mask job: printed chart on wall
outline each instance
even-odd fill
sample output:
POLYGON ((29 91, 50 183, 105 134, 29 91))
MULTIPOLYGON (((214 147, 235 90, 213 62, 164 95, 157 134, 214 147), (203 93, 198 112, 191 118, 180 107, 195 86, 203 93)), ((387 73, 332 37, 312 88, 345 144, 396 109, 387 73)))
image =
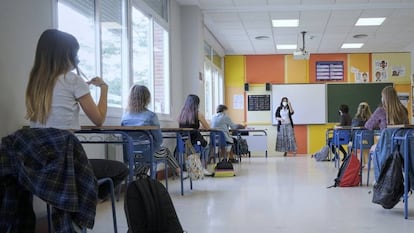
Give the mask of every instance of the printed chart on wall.
POLYGON ((254 94, 248 94, 247 99, 247 121, 251 123, 262 124, 269 124, 271 120, 269 117, 271 109, 271 98, 270 94, 262 93, 256 93, 254 94))
POLYGON ((325 124, 327 121, 327 112, 326 108, 327 104, 326 93, 326 84, 281 84, 279 85, 273 85, 272 88, 272 124, 274 125, 278 124, 274 116, 276 109, 280 106, 281 100, 284 96, 288 98, 294 110, 294 115, 291 117, 295 124, 325 124))

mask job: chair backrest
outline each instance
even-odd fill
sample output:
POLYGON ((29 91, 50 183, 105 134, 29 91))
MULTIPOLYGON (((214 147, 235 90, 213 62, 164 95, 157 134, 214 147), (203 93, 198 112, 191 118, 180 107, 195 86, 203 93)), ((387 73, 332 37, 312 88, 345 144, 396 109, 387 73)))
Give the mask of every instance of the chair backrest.
POLYGON ((348 144, 350 142, 351 138, 351 130, 345 129, 337 129, 334 131, 333 140, 334 144, 337 145, 341 145, 348 144))
POLYGON ((220 131, 212 131, 210 134, 210 141, 212 144, 213 145, 219 147, 223 147, 227 145, 226 140, 226 138, 224 132, 220 131))
POLYGON ((356 132, 355 134, 354 143, 355 143, 357 148, 368 149, 374 144, 374 131, 364 129, 366 130, 361 130, 356 132))

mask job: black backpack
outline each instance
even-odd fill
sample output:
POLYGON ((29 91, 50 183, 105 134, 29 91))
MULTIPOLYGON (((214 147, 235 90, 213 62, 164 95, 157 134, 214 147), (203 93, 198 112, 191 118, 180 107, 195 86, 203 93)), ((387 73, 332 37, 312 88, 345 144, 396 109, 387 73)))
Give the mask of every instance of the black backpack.
POLYGON ((388 157, 384 163, 381 168, 379 177, 373 188, 373 197, 372 202, 380 205, 386 209, 390 209, 394 207, 400 200, 404 192, 403 160, 401 155, 399 151, 399 146, 397 146, 394 152, 388 157))
POLYGON ((249 150, 247 142, 247 140, 239 136, 237 138, 233 138, 233 140, 234 144, 232 149, 234 154, 239 155, 245 155, 249 154, 249 150))
POLYGON ((128 185, 125 197, 124 208, 128 225, 128 233, 182 233, 184 232, 178 218, 173 204, 169 194, 163 185, 159 181, 151 179, 149 176, 143 174, 138 176, 137 179, 128 185))

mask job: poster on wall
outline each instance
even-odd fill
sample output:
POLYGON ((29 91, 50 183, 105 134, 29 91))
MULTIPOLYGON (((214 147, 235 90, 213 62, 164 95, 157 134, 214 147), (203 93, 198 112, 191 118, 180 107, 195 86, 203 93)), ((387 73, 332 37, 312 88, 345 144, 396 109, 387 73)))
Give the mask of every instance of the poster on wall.
POLYGON ((368 76, 369 78, 369 72, 359 72, 359 71, 354 73, 355 75, 355 82, 358 83, 368 83, 369 81, 368 76))
POLYGON ((403 65, 399 66, 392 66, 391 69, 392 73, 390 74, 394 77, 404 77, 406 74, 406 70, 405 66, 401 66, 403 65))
POLYGON ((387 73, 388 69, 388 61, 386 60, 375 60, 375 66, 374 73, 373 82, 386 82, 388 81, 388 77, 387 73))
POLYGON ((240 94, 237 94, 233 95, 233 109, 244 109, 244 96, 240 94))
POLYGON ((344 78, 344 68, 343 61, 317 61, 316 64, 316 80, 321 81, 328 81, 332 80, 334 81, 343 80, 344 78))

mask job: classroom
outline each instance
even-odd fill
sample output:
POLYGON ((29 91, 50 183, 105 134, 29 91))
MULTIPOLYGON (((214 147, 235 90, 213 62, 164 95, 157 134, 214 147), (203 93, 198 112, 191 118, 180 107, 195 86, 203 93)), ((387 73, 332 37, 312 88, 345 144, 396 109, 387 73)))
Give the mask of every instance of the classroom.
MULTIPOLYGON (((407 151, 401 149, 405 164, 413 164, 410 139, 413 135, 414 107, 414 1, 410 0, 2 0, 0 4, 0 68, 1 72, 0 99, 0 136, 4 138, 32 124, 27 118, 27 90, 39 38, 46 29, 56 29, 73 35, 79 43, 77 74, 90 84, 89 93, 96 105, 106 90, 107 94, 103 124, 96 124, 83 109, 83 102, 76 102, 82 130, 76 131, 80 141, 90 135, 101 135, 81 143, 88 159, 115 160, 129 167, 128 182, 133 179, 133 166, 126 161, 128 139, 128 125, 122 132, 121 123, 130 103, 128 98, 133 85, 146 86, 151 94, 147 107, 158 116, 159 127, 142 129, 146 133, 161 128, 164 147, 180 155, 179 142, 183 132, 179 128, 199 128, 179 126, 187 96, 196 95, 199 100, 199 111, 210 126, 217 114, 218 105, 226 105, 225 114, 243 129, 233 131, 234 138, 240 131, 249 148, 249 153, 239 157, 238 163, 233 163, 234 177, 207 177, 192 180, 183 178, 181 158, 177 157, 181 170, 181 176, 165 169, 167 162, 151 163, 150 176, 158 179, 167 189, 184 232, 192 233, 297 232, 309 233, 318 232, 412 232, 414 228, 414 204, 409 192, 412 188, 404 181, 405 193, 393 209, 386 209, 372 202, 375 179, 379 171, 377 164, 367 170, 365 158, 360 170, 361 180, 356 187, 328 187, 333 185, 342 160, 330 152, 329 161, 318 162, 312 156, 327 145, 329 135, 340 122, 343 114, 341 106, 346 104, 353 119, 361 102, 367 102, 372 113, 384 103, 382 90, 392 85, 399 101, 407 111, 404 123, 388 123, 387 129, 375 131, 375 142, 407 145, 407 151), (296 149, 275 151, 279 131, 292 124, 296 149), (391 134, 381 139, 383 132, 391 129, 406 133, 406 139, 391 134), (294 109, 293 115, 283 110, 283 96, 288 98, 287 106, 294 109), (113 144, 112 138, 123 138, 122 145, 113 144), (281 124, 289 116, 288 124, 281 124), (95 125, 102 126, 97 132, 95 125)), ((126 185, 122 183, 116 190, 117 201, 105 200, 97 202, 93 228, 86 231, 95 233, 127 232, 130 227, 127 220, 125 199, 126 185), (114 230, 113 203, 116 215, 116 230, 114 230)), ((36 217, 36 233, 49 232, 46 202, 34 196, 33 207, 36 217)), ((213 128, 200 131, 211 144, 216 132, 213 128)), ((369 148, 359 149, 350 141, 345 144, 355 146, 353 152, 368 154, 369 148)), ((8 190, 1 176, 0 198, 8 190)), ((211 173, 215 171, 214 162, 205 166, 211 173)), ((403 174, 412 173, 413 167, 408 167, 403 174)), ((0 233, 3 229, 4 218, 0 223, 0 233)), ((152 136, 148 136, 148 141, 157 140, 152 136)))

